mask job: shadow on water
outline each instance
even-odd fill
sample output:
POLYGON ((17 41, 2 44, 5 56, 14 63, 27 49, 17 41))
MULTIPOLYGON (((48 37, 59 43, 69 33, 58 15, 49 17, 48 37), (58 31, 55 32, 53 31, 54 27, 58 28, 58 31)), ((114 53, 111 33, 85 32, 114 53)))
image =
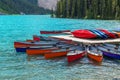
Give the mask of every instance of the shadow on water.
POLYGON ((92 59, 88 58, 90 64, 97 66, 101 66, 102 64, 102 62, 98 62, 92 59))
POLYGON ((40 55, 31 55, 27 56, 27 61, 38 60, 44 60, 45 59, 44 56, 40 55))
POLYGON ((28 57, 27 55, 27 59, 28 61, 35 60, 50 60, 55 62, 64 60, 64 62, 66 57, 62 57, 49 59, 45 59, 43 55, 29 55, 28 57))
POLYGON ((120 64, 120 60, 108 57, 104 56, 105 60, 107 63, 111 63, 112 60, 113 63, 120 64))
POLYGON ((15 55, 20 55, 27 54, 25 52, 15 52, 15 55))
POLYGON ((81 59, 79 59, 73 62, 69 63, 68 64, 67 59, 64 55, 64 57, 60 57, 51 59, 45 59, 43 55, 38 55, 40 56, 36 55, 38 56, 34 55, 30 55, 32 56, 27 56, 27 60, 29 61, 36 60, 50 60, 52 62, 60 62, 58 61, 63 62, 65 62, 63 63, 67 66, 74 66, 78 64, 86 64, 90 65, 88 64, 92 65, 90 64, 97 66, 101 66, 103 64, 98 62, 97 62, 89 58, 85 57, 81 59))
POLYGON ((103 67, 112 68, 113 69, 120 70, 119 64, 120 66, 120 60, 115 59, 104 56, 104 60, 105 64, 102 64, 103 67))
MULTIPOLYGON (((94 60, 87 57, 85 57, 81 59, 79 59, 73 62, 69 63, 68 64, 67 59, 64 55, 64 57, 60 57, 51 59, 46 59, 49 60, 51 62, 62 62, 64 66, 65 65, 69 67, 70 66, 74 66, 78 64, 83 64, 84 65, 85 64, 97 66, 110 67, 112 66, 109 65, 105 65, 101 63, 105 63, 112 64, 110 63, 119 65, 120 64, 120 60, 113 59, 106 57, 105 56, 103 62, 98 62, 94 60)), ((40 60, 46 60, 43 55, 33 55, 31 56, 26 56, 27 60, 27 61, 40 60)), ((24 53, 18 53, 20 54, 16 54, 19 55, 26 54, 24 53)), ((119 68, 118 70, 120 70, 119 68)))
POLYGON ((85 57, 84 58, 77 60, 73 62, 67 64, 67 66, 74 66, 78 64, 85 64, 92 65, 90 64, 97 66, 101 66, 102 64, 102 62, 100 62, 100 63, 93 60, 89 58, 85 57))

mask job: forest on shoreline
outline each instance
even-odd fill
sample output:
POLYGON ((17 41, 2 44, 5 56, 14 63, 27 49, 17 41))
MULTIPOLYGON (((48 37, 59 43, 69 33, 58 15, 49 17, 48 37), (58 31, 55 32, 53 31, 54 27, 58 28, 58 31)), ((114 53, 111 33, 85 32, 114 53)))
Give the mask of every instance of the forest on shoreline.
POLYGON ((120 20, 120 0, 60 0, 57 4, 56 10, 55 12, 55 16, 59 18, 74 18, 89 19, 99 19, 112 20, 110 19, 120 20))

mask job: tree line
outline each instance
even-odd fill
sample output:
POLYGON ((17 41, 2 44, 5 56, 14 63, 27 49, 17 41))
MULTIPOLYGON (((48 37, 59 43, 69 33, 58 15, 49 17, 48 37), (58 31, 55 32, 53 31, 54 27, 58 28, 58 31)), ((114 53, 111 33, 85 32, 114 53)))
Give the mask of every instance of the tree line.
POLYGON ((82 18, 87 19, 115 19, 119 20, 120 18, 120 0, 60 0, 57 4, 57 5, 55 13, 56 17, 63 18, 80 18, 84 19, 82 18))

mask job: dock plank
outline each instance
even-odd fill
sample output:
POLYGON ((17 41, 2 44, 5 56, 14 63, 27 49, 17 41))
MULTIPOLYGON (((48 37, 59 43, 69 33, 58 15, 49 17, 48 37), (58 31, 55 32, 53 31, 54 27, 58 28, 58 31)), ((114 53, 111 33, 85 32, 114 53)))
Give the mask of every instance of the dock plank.
POLYGON ((79 43, 89 44, 93 44, 106 43, 120 43, 120 38, 114 39, 108 39, 104 40, 92 39, 85 39, 77 38, 72 35, 61 35, 59 36, 51 36, 54 38, 63 38, 67 40, 71 40, 79 43))

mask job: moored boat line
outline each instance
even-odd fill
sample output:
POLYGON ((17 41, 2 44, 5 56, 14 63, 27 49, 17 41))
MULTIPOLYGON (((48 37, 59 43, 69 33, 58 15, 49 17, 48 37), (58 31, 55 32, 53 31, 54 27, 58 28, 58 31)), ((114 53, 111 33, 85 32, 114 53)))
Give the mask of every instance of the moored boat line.
MULTIPOLYGON (((69 46, 73 46, 70 44, 65 44, 61 42, 54 44, 56 43, 52 43, 48 44, 46 40, 46 44, 44 41, 45 44, 42 45, 40 42, 42 41, 38 42, 40 43, 40 45, 36 45, 36 44, 33 45, 29 44, 25 44, 24 42, 24 44, 21 42, 18 43, 20 44, 15 44, 15 48, 17 52, 26 52, 26 49, 33 49, 31 50, 35 49, 34 50, 38 49, 42 49, 56 47, 62 47, 66 46, 64 47, 69 46)), ((33 44, 33 43, 32 42, 32 44, 33 44)))
MULTIPOLYGON (((33 38, 33 40, 28 40, 21 42, 14 42, 14 47, 16 50, 16 52, 26 52, 28 56, 29 55, 44 55, 45 59, 49 59, 64 56, 68 57, 67 58, 68 63, 75 61, 82 58, 86 55, 90 58, 98 62, 102 62, 103 58, 103 55, 118 59, 120 59, 120 45, 106 44, 103 42, 114 42, 111 40, 105 40, 107 41, 101 40, 95 40, 97 41, 92 40, 80 39, 79 36, 83 38, 87 38, 88 39, 92 37, 93 38, 107 39, 108 38, 116 38, 116 36, 115 34, 103 29, 99 29, 95 30, 79 30, 75 32, 72 32, 72 34, 68 36, 62 36, 60 37, 56 36, 50 37, 38 36, 34 35, 33 38), (101 46, 102 45, 103 48, 105 48, 105 50, 99 49, 101 46), (98 45, 95 43, 103 43, 101 45, 98 45), (112 52, 109 50, 112 50, 116 52, 112 52), (85 33, 83 34, 77 34, 79 33, 85 33), (93 45, 92 44, 96 44, 97 46, 93 45), (90 32, 92 34, 89 34, 90 32), (71 35, 73 34, 74 36, 71 35), (87 33, 88 31, 89 33, 87 33), (96 34, 93 34, 94 33, 96 34), (76 37, 78 38, 75 38, 76 37), (83 44, 85 45, 82 45, 83 44)), ((57 34, 57 32, 51 32, 54 34, 57 34)), ((120 39, 113 39, 118 41, 120 39)), ((60 32, 58 31, 59 33, 63 33, 60 31, 60 32)))
MULTIPOLYGON (((37 42, 33 42, 35 43, 28 42, 23 42, 19 43, 19 42, 15 44, 18 45, 24 45, 22 44, 28 45, 29 43, 30 45, 30 47, 27 46, 23 47, 19 47, 17 48, 16 46, 16 51, 19 51, 20 49, 24 49, 20 51, 23 52, 25 52, 29 55, 44 55, 45 59, 49 59, 63 56, 67 56, 68 63, 75 61, 82 58, 83 57, 84 57, 86 52, 85 49, 84 45, 79 44, 81 45, 67 44, 68 43, 62 44, 53 44, 56 42, 51 42, 51 45, 40 45, 42 46, 34 45, 34 46, 30 44, 33 44, 35 44, 33 43, 38 44, 42 44, 46 42, 50 42, 48 41, 41 41, 37 42)), ((91 57, 90 51, 86 51, 88 52, 88 56, 93 59, 99 62, 101 62, 101 60, 96 59, 98 58, 91 57)))

